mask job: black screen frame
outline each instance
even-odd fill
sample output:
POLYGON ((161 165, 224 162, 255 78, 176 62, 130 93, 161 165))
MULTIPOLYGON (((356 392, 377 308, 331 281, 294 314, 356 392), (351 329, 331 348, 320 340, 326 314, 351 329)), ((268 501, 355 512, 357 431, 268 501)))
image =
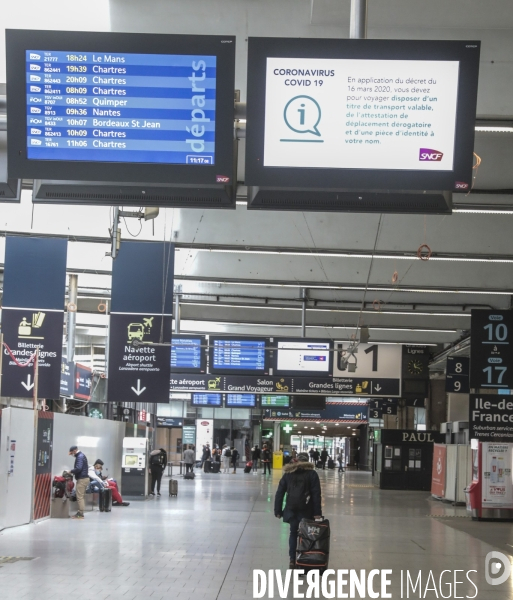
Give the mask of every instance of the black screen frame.
POLYGON ((260 407, 263 409, 271 409, 275 408, 282 409, 288 408, 287 409, 291 408, 291 395, 287 394, 283 394, 271 393, 269 394, 260 394, 260 407), (286 396, 288 397, 288 401, 287 406, 277 405, 267 404, 263 404, 262 399, 263 396, 286 396))
POLYGON ((473 158, 480 48, 480 41, 372 40, 336 39, 254 38, 248 38, 248 71, 245 182, 247 186, 305 189, 341 189, 438 190, 467 191, 471 186, 473 158), (333 58, 411 60, 456 60, 460 62, 455 140, 453 171, 435 171, 285 167, 264 167, 263 162, 264 156, 266 69, 266 57, 303 58, 333 58), (457 183, 468 183, 468 188, 457 187, 457 183))
POLYGON ((245 337, 237 336, 209 335, 209 364, 208 371, 210 374, 221 375, 247 375, 264 376, 269 375, 270 355, 269 344, 269 338, 257 336, 245 337), (264 342, 266 350, 264 352, 264 370, 236 369, 214 367, 214 340, 235 341, 251 341, 264 342))
POLYGON ((15 178, 58 180, 144 182, 197 185, 210 185, 218 183, 217 176, 229 177, 228 184, 234 179, 234 156, 233 139, 235 71, 235 36, 225 36, 91 32, 82 32, 6 29, 8 134, 8 176, 15 178), (217 56, 215 165, 198 165, 45 160, 27 159, 26 126, 26 113, 25 50, 39 50, 155 54, 208 54, 217 56))
MULTIPOLYGON (((188 368, 178 368, 174 371, 171 365, 171 374, 176 373, 182 373, 205 374, 207 369, 206 348, 206 336, 193 334, 189 335, 185 334, 173 334, 171 340, 171 346, 174 340, 187 339, 200 339, 201 343, 201 350, 200 367, 196 368, 192 367, 188 368)), ((171 354, 172 352, 172 346, 171 348, 171 354)))
POLYGON ((326 400, 326 396, 318 395, 310 394, 312 395, 296 395, 292 396, 292 409, 300 411, 319 410, 325 410, 327 404, 326 400), (300 406, 301 402, 305 402, 305 406, 300 406), (308 406, 308 402, 312 402, 312 404, 308 406), (319 404, 322 399, 324 402, 319 404))
POLYGON ((224 403, 223 402, 223 393, 217 392, 210 392, 204 391, 206 392, 193 392, 191 396, 191 407, 201 407, 218 408, 222 408, 224 403), (196 403, 194 402, 194 398, 199 395, 215 395, 220 397, 220 404, 196 403))
MULTIPOLYGON (((333 377, 334 347, 333 340, 329 339, 313 338, 273 338, 273 344, 274 348, 273 353, 273 362, 272 366, 273 370, 273 375, 277 376, 300 377, 306 377, 329 378, 333 377), (311 343, 329 343, 329 353, 328 372, 310 371, 288 370, 278 369, 278 355, 280 351, 278 347, 278 342, 311 343)), ((280 394, 271 394, 275 396, 280 394)))
POLYGON ((229 393, 225 393, 224 397, 225 399, 224 406, 231 409, 234 408, 253 409, 257 408, 258 402, 258 395, 254 393, 242 392, 231 392, 229 393), (254 397, 254 402, 252 406, 250 406, 243 404, 228 404, 228 396, 236 396, 239 395, 245 395, 254 397))

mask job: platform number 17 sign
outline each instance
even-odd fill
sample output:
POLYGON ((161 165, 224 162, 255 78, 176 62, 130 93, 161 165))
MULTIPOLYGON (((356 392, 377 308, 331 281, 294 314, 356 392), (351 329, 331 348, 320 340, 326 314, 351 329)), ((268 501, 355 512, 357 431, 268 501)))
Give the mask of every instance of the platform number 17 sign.
POLYGON ((512 364, 513 352, 511 334, 513 330, 513 312, 506 311, 473 310, 471 318, 471 342, 470 387, 476 389, 511 389, 513 385, 510 365, 512 364))

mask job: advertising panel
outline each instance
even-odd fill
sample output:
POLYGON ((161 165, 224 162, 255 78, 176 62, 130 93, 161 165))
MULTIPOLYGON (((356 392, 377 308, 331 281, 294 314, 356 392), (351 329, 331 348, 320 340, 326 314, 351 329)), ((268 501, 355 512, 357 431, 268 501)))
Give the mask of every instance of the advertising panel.
POLYGON ((213 437, 213 427, 214 421, 211 419, 196 419, 196 460, 201 460, 203 452, 203 447, 208 443, 212 449, 213 437))
POLYGON ((481 475, 482 483, 482 508, 513 508, 513 491, 511 474, 512 466, 513 448, 511 444, 504 443, 502 444, 484 442, 482 446, 482 471, 481 475))
POLYGON ((433 457, 431 494, 438 497, 445 497, 446 473, 446 454, 447 452, 446 445, 442 444, 435 444, 434 447, 433 457))

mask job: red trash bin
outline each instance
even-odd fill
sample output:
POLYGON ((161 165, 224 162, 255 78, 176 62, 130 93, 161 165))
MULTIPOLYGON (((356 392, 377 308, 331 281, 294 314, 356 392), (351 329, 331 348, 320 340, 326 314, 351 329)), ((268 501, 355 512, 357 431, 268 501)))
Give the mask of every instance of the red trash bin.
POLYGON ((469 512, 473 520, 479 520, 481 506, 480 491, 479 481, 473 481, 465 490, 467 512, 469 512))

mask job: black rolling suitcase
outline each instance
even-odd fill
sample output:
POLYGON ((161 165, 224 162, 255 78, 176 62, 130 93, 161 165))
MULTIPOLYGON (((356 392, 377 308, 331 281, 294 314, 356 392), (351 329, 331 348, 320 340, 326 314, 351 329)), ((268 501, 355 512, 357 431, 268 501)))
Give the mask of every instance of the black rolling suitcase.
POLYGON ((334 459, 329 458, 327 464, 328 469, 335 469, 335 464, 333 460, 334 459))
POLYGON ((196 479, 195 478, 195 473, 191 471, 185 474, 184 473, 183 479, 192 480, 196 479))
POLYGON ((204 463, 203 467, 204 473, 210 473, 211 471, 211 464, 212 464, 210 460, 206 460, 204 463))
POLYGON ((299 526, 296 556, 296 566, 300 569, 308 570, 317 569, 322 572, 328 568, 330 543, 330 529, 329 520, 325 519, 321 521, 317 521, 308 519, 302 519, 299 526))
POLYGON ((109 488, 105 488, 99 495, 99 506, 100 512, 111 512, 112 504, 112 490, 109 488))
POLYGON ((244 469, 244 473, 250 473, 253 466, 253 462, 252 461, 248 461, 244 469))
POLYGON ((178 492, 178 481, 173 479, 170 479, 169 484, 169 495, 172 496, 177 496, 178 492))
POLYGON ((323 464, 321 460, 317 461, 316 466, 317 469, 322 469, 323 464))
POLYGON ((211 463, 211 472, 214 473, 220 473, 220 469, 221 463, 216 461, 215 461, 211 463))

